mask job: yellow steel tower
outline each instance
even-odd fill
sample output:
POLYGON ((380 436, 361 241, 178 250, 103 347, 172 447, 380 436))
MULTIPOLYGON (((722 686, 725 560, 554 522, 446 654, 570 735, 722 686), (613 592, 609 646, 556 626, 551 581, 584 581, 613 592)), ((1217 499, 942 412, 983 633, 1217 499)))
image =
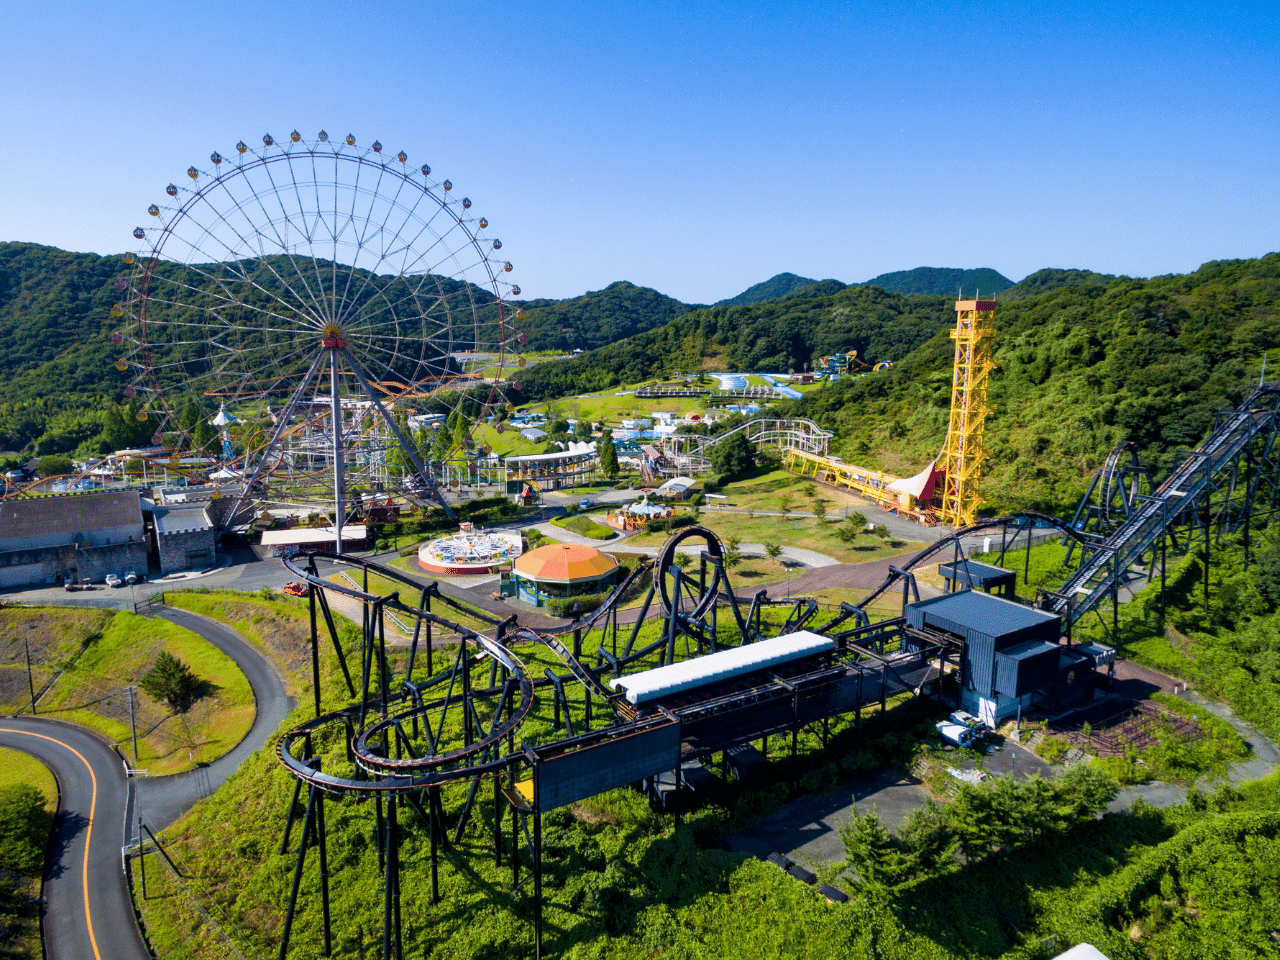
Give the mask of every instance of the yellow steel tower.
POLYGON ((987 381, 994 364, 991 357, 992 319, 997 304, 994 300, 973 299, 956 301, 957 322, 951 335, 956 344, 953 372, 953 385, 949 427, 939 465, 946 474, 940 519, 957 527, 967 526, 975 521, 979 499, 978 484, 984 457, 984 426, 990 409, 987 403, 987 381))

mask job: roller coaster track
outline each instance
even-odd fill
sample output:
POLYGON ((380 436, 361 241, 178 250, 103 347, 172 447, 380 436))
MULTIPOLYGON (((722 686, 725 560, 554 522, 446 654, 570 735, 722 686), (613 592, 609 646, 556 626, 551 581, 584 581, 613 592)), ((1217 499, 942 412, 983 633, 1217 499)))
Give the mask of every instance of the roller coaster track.
MULTIPOLYGON (((1139 498, 1133 510, 1087 558, 1059 592, 1046 599, 1045 608, 1074 623, 1110 593, 1125 573, 1185 511, 1193 508, 1198 497, 1212 490, 1214 477, 1234 465, 1253 440, 1269 430, 1274 431, 1280 412, 1280 384, 1260 386, 1236 409, 1224 418, 1197 450, 1193 451, 1155 491, 1151 498, 1139 498)), ((1124 445, 1115 450, 1106 467, 1113 471, 1124 445)))
MULTIPOLYGON (((395 728, 447 705, 460 669, 457 665, 416 686, 416 690, 373 695, 366 689, 365 708, 376 702, 382 716, 356 730, 350 744, 358 775, 351 778, 323 772, 298 753, 302 744, 326 727, 365 720, 363 707, 350 707, 319 716, 286 733, 277 746, 277 756, 294 776, 331 794, 369 795, 389 792, 412 793, 427 787, 460 780, 472 780, 483 772, 504 767, 509 761, 496 759, 498 745, 524 722, 532 706, 534 686, 548 681, 535 681, 524 663, 507 647, 511 642, 528 641, 542 644, 564 663, 574 678, 611 707, 622 722, 634 720, 634 712, 619 693, 611 690, 561 641, 560 636, 592 625, 605 617, 638 577, 657 560, 638 569, 612 592, 605 605, 585 618, 550 632, 514 626, 514 616, 499 620, 495 615, 463 607, 444 594, 434 593, 435 600, 495 627, 491 638, 445 617, 402 602, 398 592, 384 597, 361 589, 350 576, 340 575, 344 583, 327 580, 300 558, 284 557, 281 561, 293 576, 319 590, 335 592, 390 613, 393 609, 414 621, 442 626, 464 637, 459 664, 472 665, 477 658, 490 658, 502 668, 519 700, 508 710, 506 722, 497 722, 478 739, 459 748, 427 756, 389 757, 374 745, 380 738, 403 735, 395 728), (443 697, 424 702, 420 692, 447 684, 450 690, 443 697), (473 656, 465 654, 468 643, 476 650, 473 656)), ((393 569, 364 560, 363 565, 376 576, 398 582, 417 594, 424 585, 393 569)), ((316 553, 308 556, 333 563, 351 562, 336 554, 316 553)), ((505 697, 505 686, 479 692, 505 697)))
POLYGON ((742 434, 755 445, 767 444, 780 446, 785 450, 801 450, 809 453, 825 455, 833 433, 822 428, 812 421, 801 419, 756 418, 748 421, 729 431, 710 437, 693 434, 675 434, 668 439, 670 454, 684 469, 703 473, 711 468, 710 451, 736 434, 742 434))

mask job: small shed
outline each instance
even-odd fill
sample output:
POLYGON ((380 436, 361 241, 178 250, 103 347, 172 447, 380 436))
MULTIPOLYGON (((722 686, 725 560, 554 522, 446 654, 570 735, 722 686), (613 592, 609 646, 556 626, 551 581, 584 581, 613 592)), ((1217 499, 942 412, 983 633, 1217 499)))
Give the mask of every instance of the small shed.
POLYGON ((960 560, 939 564, 938 571, 945 582, 945 592, 952 593, 967 587, 1006 597, 1013 597, 1017 576, 1016 572, 995 566, 967 559, 960 560))
MULTIPOLYGON (((336 532, 333 526, 318 528, 294 528, 263 531, 261 543, 262 547, 269 550, 271 556, 276 557, 316 551, 334 552, 336 544, 336 532)), ((345 524, 340 528, 344 551, 353 549, 362 550, 366 547, 367 531, 365 525, 345 524)))
POLYGON ((688 497, 696 481, 691 477, 679 476, 668 480, 655 490, 655 496, 674 499, 684 499, 688 497))

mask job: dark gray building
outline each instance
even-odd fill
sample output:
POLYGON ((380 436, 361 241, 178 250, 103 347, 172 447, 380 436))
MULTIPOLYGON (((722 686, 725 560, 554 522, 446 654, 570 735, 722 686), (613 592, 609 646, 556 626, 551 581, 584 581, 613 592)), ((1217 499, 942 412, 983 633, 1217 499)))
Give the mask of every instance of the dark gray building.
POLYGON ((977 590, 965 590, 910 604, 904 612, 908 627, 935 633, 945 633, 964 641, 960 686, 960 706, 993 726, 1022 710, 1036 706, 1053 711, 1079 705, 1092 699, 1094 687, 1094 658, 1080 649, 1061 645, 1061 617, 977 590))

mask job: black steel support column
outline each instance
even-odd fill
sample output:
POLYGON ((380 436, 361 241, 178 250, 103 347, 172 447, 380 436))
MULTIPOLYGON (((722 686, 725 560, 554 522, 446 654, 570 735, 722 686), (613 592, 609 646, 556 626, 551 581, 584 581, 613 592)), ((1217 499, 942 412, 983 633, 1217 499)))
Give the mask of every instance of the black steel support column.
POLYGON ((317 789, 313 785, 309 791, 309 797, 300 847, 296 863, 289 902, 286 910, 278 958, 282 960, 286 957, 306 855, 314 818, 317 789))
MULTIPOLYGON (((324 940, 323 955, 327 957, 332 955, 332 946, 330 900, 325 812, 325 799, 323 791, 316 790, 316 830, 318 839, 323 931, 324 940)), ((316 758, 317 773, 321 768, 321 758, 316 758)))
POLYGON ((542 945, 543 905, 542 901, 541 826, 541 815, 539 781, 539 765, 536 761, 533 765, 533 805, 532 816, 534 821, 533 834, 534 905, 535 943, 535 960, 541 960, 543 954, 542 945))
POLYGON ((318 646, 318 640, 316 606, 317 602, 316 597, 317 588, 309 584, 309 605, 313 685, 315 717, 321 717, 321 697, 318 646))

